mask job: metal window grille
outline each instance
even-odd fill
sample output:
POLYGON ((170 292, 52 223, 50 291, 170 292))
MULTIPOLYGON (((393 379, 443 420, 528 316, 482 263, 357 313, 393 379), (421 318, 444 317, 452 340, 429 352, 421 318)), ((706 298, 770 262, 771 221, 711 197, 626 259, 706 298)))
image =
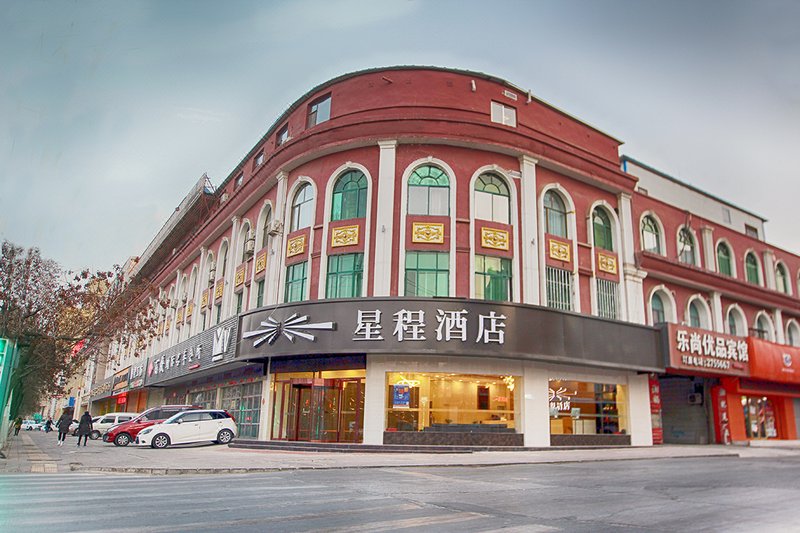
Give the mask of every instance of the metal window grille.
POLYGON ((573 277, 571 272, 567 270, 546 266, 546 280, 547 306, 551 308, 569 311, 573 311, 573 277))
POLYGON ((597 302, 598 316, 603 318, 614 319, 618 319, 618 283, 603 279, 597 278, 596 283, 597 302))

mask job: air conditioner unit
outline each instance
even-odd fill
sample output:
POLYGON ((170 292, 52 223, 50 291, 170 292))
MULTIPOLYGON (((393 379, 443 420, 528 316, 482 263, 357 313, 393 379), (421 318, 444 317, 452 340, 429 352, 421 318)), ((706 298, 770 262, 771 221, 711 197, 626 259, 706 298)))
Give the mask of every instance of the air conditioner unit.
POLYGON ((266 228, 266 232, 271 236, 275 236, 281 234, 283 230, 283 225, 280 221, 276 220, 271 220, 268 224, 266 228))
POLYGON ((703 401, 703 395, 700 393, 692 393, 688 394, 688 403, 691 405, 702 405, 703 401))
POLYGON ((255 239, 253 238, 249 238, 249 239, 245 241, 244 248, 244 250, 245 254, 249 255, 253 255, 255 250, 255 239))

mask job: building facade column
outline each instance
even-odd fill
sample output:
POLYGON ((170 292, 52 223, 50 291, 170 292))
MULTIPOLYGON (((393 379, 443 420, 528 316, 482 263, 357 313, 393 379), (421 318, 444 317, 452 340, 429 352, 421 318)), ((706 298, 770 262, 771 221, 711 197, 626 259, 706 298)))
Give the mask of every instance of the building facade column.
POLYGON ((538 230, 538 217, 536 167, 538 160, 526 155, 519 157, 521 177, 520 181, 521 197, 520 221, 521 229, 522 281, 523 304, 541 305, 540 288, 539 247, 537 242, 538 230))
POLYGON ((649 377, 646 373, 630 375, 628 379, 630 429, 632 446, 653 446, 652 431, 652 418, 650 406, 650 398, 649 377))
POLYGON ((237 234, 239 230, 240 220, 238 216, 231 217, 231 230, 229 244, 227 250, 227 266, 223 281, 222 315, 220 321, 226 319, 234 314, 233 303, 234 283, 236 266, 235 261, 235 255, 237 240, 237 234))
POLYGON ((397 140, 379 141, 379 161, 377 185, 377 206, 375 220, 376 233, 374 263, 373 292, 374 296, 389 296, 391 288, 392 267, 393 253, 394 217, 396 208, 395 201, 396 159, 397 140))
POLYGON ((523 420, 522 429, 524 434, 523 443, 525 447, 550 447, 550 441, 549 384, 547 372, 526 364, 523 380, 523 388, 522 414, 523 420))
MULTIPOLYGON (((267 261, 267 269, 265 275, 265 284, 264 305, 274 305, 278 303, 278 296, 280 293, 280 285, 282 278, 282 272, 284 269, 284 258, 283 249, 285 236, 288 232, 288 228, 282 227, 280 234, 275 237, 270 237, 267 261)), ((288 174, 285 172, 280 172, 277 176, 277 191, 273 215, 273 219, 283 223, 285 214, 288 174)))
POLYGON ((770 250, 763 251, 764 280, 766 287, 772 290, 777 290, 777 285, 775 275, 775 257, 774 252, 770 250))
POLYGON ((638 268, 636 264, 634 242, 634 232, 636 228, 633 221, 631 195, 627 193, 620 193, 618 197, 619 219, 620 223, 622 268, 623 282, 622 295, 627 312, 626 319, 631 322, 641 324, 647 324, 647 318, 645 308, 645 299, 643 287, 643 279, 647 276, 646 272, 638 268))
POLYGON ((371 357, 367 356, 365 385, 363 443, 371 445, 383 445, 386 393, 386 386, 385 365, 381 362, 374 361, 371 357))
POLYGON ((721 298, 721 293, 713 290, 710 294, 711 306, 713 325, 713 330, 718 333, 725 333, 725 328, 721 298))
POLYGON ((784 324, 782 316, 782 309, 775 309, 773 313, 773 318, 775 330, 775 338, 777 343, 781 344, 785 344, 784 324))
POLYGON ((700 229, 703 248, 705 264, 706 269, 712 272, 718 272, 713 233, 713 228, 709 226, 704 226, 700 229))

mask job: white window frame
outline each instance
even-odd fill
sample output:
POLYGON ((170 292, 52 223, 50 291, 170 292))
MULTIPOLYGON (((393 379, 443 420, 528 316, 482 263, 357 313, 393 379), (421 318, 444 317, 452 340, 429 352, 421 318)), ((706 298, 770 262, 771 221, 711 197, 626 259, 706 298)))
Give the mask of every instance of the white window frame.
POLYGON ((517 127, 516 113, 516 109, 510 106, 507 106, 499 102, 491 101, 491 105, 490 109, 491 113, 491 121, 497 123, 512 127, 517 127))

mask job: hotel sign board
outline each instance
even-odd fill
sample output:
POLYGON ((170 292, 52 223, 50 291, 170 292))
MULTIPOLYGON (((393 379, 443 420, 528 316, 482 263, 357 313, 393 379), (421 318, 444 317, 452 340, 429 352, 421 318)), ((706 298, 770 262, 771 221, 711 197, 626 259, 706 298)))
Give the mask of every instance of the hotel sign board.
POLYGON ((667 366, 682 373, 746 377, 750 376, 750 351, 746 339, 716 332, 672 324, 666 324, 663 329, 666 346, 665 351, 668 355, 667 366))
POLYGON ((555 363, 584 364, 601 367, 659 372, 664 370, 658 329, 562 312, 536 306, 451 298, 361 298, 343 300, 308 302, 282 305, 266 310, 258 310, 242 315, 240 320, 237 358, 250 360, 294 355, 385 354, 443 355, 532 360, 555 363))

